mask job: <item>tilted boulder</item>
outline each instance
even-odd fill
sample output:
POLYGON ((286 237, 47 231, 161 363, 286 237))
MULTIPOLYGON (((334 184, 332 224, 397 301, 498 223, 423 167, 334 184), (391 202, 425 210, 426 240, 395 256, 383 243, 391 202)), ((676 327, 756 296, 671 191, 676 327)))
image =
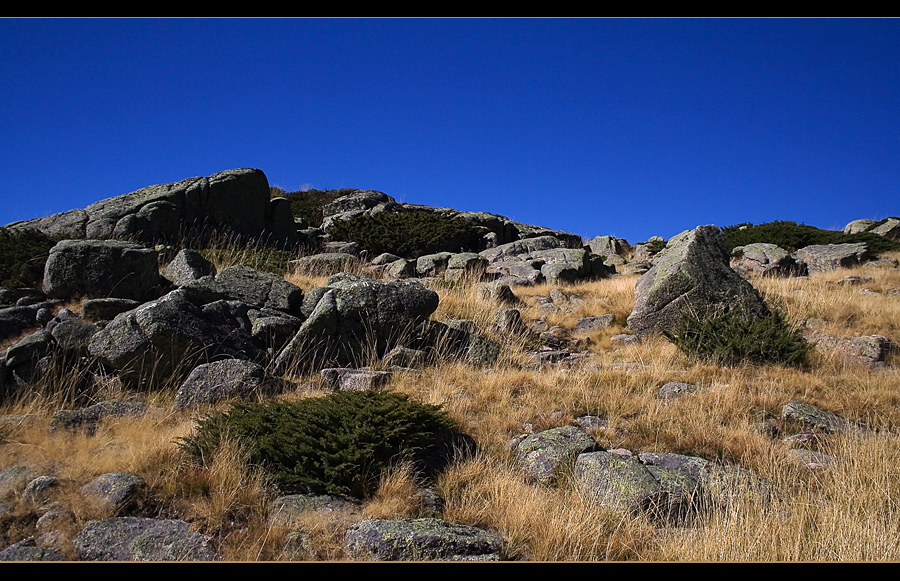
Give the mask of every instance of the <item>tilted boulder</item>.
POLYGON ((301 289, 295 285, 286 281, 281 277, 245 266, 235 265, 224 269, 214 276, 205 276, 186 284, 182 287, 201 297, 204 303, 219 300, 232 300, 239 301, 255 308, 267 308, 293 315, 299 315, 303 297, 301 289))
POLYGON ((145 300, 152 298, 158 287, 160 280, 159 273, 158 254, 155 250, 134 244, 111 240, 64 240, 55 245, 50 251, 45 267, 43 283, 43 290, 49 296, 59 298, 85 297, 114 298, 145 300))
POLYGON ((144 242, 176 242, 188 233, 200 233, 244 239, 252 238, 274 243, 294 244, 298 241, 289 204, 285 199, 270 200, 268 180, 262 170, 245 168, 225 171, 206 177, 189 178, 176 183, 154 185, 123 195, 99 201, 87 207, 42 218, 9 224, 10 229, 36 229, 52 236, 102 239, 126 237, 144 242))
POLYGON ((847 268, 861 264, 870 258, 866 243, 846 243, 844 244, 812 245, 797 250, 792 256, 798 263, 805 265, 810 274, 829 272, 841 268, 847 268))
POLYGON ((646 335, 656 332, 673 331, 687 318, 704 319, 736 310, 748 319, 757 320, 768 316, 770 312, 757 291, 743 278, 731 268, 722 233, 718 227, 710 225, 683 232, 669 240, 666 246, 657 256, 653 267, 637 281, 635 306, 627 321, 629 327, 638 335, 646 335))
POLYGON ((602 449, 590 435, 575 426, 561 426, 527 436, 517 445, 515 450, 518 462, 522 467, 528 479, 543 484, 550 484, 568 463, 572 463, 579 454, 602 449))
POLYGON ((318 301, 303 301, 302 310, 310 313, 307 319, 276 360, 276 370, 283 371, 294 365, 312 364, 320 369, 333 366, 351 366, 367 363, 366 358, 372 356, 381 357, 401 339, 404 333, 417 336, 416 328, 426 321, 438 307, 438 294, 415 282, 377 282, 365 277, 343 273, 330 278, 324 288, 310 290, 306 297, 315 297, 318 301))
POLYGON ((148 302, 133 310, 119 315, 102 330, 94 335, 89 346, 89 352, 111 367, 117 370, 126 381, 152 389, 157 388, 174 375, 182 377, 197 364, 209 361, 216 356, 228 356, 241 359, 257 359, 261 354, 250 338, 250 324, 246 314, 250 306, 236 301, 217 300, 206 304, 187 289, 178 289, 155 301, 148 302))

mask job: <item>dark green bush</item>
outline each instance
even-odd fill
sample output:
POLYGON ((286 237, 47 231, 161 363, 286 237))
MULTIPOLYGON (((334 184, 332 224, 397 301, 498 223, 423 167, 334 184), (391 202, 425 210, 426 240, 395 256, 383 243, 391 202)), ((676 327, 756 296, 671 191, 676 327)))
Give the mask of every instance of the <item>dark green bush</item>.
POLYGON ((35 230, 9 230, 5 228, 0 228, 0 286, 8 288, 40 287, 43 279, 44 269, 51 248, 58 242, 58 238, 54 238, 35 230))
POLYGON ((455 430, 454 422, 436 406, 418 403, 401 394, 384 391, 337 392, 327 396, 294 402, 271 402, 234 405, 229 411, 209 417, 199 422, 196 435, 182 440, 181 447, 197 459, 210 459, 225 438, 236 440, 249 447, 251 464, 261 466, 283 492, 347 494, 362 498, 372 494, 377 486, 381 471, 400 458, 410 459, 426 472, 440 469, 449 457, 448 449, 455 430))
POLYGON ((806 365, 810 347, 798 329, 791 328, 781 315, 777 313, 756 321, 746 321, 736 310, 721 316, 700 320, 689 318, 672 333, 665 333, 666 337, 684 352, 711 363, 727 365, 733 365, 745 362, 761 364, 770 363, 801 367, 806 365))
POLYGON ((454 252, 478 250, 483 231, 468 224, 464 218, 457 216, 449 216, 424 210, 411 210, 394 213, 383 213, 361 216, 347 221, 336 221, 329 231, 329 235, 333 240, 354 241, 374 255, 389 252, 408 259, 428 254, 444 251, 454 252))
POLYGON ((351 194, 357 190, 353 189, 319 190, 312 189, 285 193, 282 189, 272 193, 273 197, 285 197, 290 201, 292 212, 295 218, 302 218, 310 227, 319 227, 323 224, 324 215, 323 208, 338 198, 351 194))
POLYGON ((842 232, 826 230, 789 221, 777 221, 753 226, 747 223, 727 227, 722 229, 729 254, 735 247, 755 243, 772 243, 791 252, 809 245, 832 244, 863 242, 867 244, 870 252, 876 254, 888 251, 900 250, 900 241, 891 240, 876 234, 862 233, 847 235, 842 232))

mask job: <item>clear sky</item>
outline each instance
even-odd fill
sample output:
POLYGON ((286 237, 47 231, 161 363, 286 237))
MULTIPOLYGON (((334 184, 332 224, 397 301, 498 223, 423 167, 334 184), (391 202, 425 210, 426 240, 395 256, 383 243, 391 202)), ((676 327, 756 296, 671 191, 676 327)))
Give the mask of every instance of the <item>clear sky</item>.
POLYGON ((271 184, 290 191, 308 187, 377 189, 405 202, 489 212, 590 237, 608 234, 639 242, 653 235, 668 237, 698 225, 789 220, 837 230, 853 219, 900 215, 900 20, 458 19, 164 20, 2 19, 0 27, 0 224, 72 209, 147 186, 240 167, 262 168, 271 184))

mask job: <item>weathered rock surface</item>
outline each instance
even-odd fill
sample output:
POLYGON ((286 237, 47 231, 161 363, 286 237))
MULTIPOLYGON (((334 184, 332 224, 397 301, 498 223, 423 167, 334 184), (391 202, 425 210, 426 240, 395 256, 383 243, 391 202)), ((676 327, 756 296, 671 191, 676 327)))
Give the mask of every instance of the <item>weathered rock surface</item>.
POLYGON ((264 368, 254 362, 236 359, 227 359, 197 366, 188 376, 177 392, 175 399, 175 408, 180 409, 215 403, 230 398, 249 398, 260 390, 265 378, 264 368))
POLYGON ((379 371, 368 369, 329 368, 321 370, 321 374, 326 386, 331 389, 338 391, 363 391, 382 388, 390 381, 392 373, 388 371, 379 371))
POLYGON ((814 343, 817 350, 836 355, 841 358, 873 368, 887 367, 886 357, 896 346, 886 337, 879 335, 852 337, 826 333, 806 327, 803 332, 808 341, 814 343))
POLYGON ((146 412, 147 407, 145 403, 119 400, 108 400, 77 410, 60 410, 54 413, 50 426, 50 432, 64 429, 71 431, 83 431, 93 436, 101 421, 105 418, 140 417, 146 412))
POLYGON ((96 503, 110 516, 119 515, 137 505, 147 491, 147 486, 144 480, 133 474, 125 472, 103 474, 81 487, 80 492, 82 496, 96 503))
POLYGON ((846 243, 844 244, 812 245, 797 250, 792 256, 798 264, 805 265, 810 274, 829 272, 839 268, 847 268, 861 264, 870 258, 866 243, 846 243))
POLYGON ((851 430, 853 426, 849 421, 835 414, 825 411, 805 402, 798 400, 793 400, 784 406, 782 410, 782 417, 788 419, 799 422, 809 427, 821 430, 827 432, 847 432, 851 430))
POLYGON ((206 276, 187 283, 182 287, 200 298, 204 304, 220 300, 239 301, 257 309, 269 308, 300 317, 303 296, 300 288, 276 275, 240 265, 236 265, 224 269, 214 276, 206 276))
POLYGON ((203 299, 185 288, 171 292, 160 299, 146 303, 135 309, 119 315, 102 330, 94 335, 88 351, 107 365, 117 370, 125 381, 151 389, 157 388, 176 375, 182 377, 197 364, 210 361, 215 356, 254 360, 261 354, 250 338, 250 323, 246 314, 250 307, 244 303, 220 300, 204 304, 203 299))
POLYGON ((755 243, 744 246, 736 247, 732 250, 731 266, 737 271, 745 275, 754 274, 760 276, 783 276, 802 275, 806 274, 805 268, 798 264, 788 252, 774 244, 764 243, 755 243))
POLYGON ((697 385, 683 382, 668 382, 659 387, 658 398, 665 400, 672 400, 677 399, 685 395, 685 394, 696 393, 698 389, 697 385))
POLYGON ((854 234, 866 231, 868 229, 878 222, 870 219, 858 219, 847 224, 843 230, 843 234, 854 234))
POLYGON ((8 562, 29 561, 66 561, 65 555, 57 549, 37 546, 36 542, 34 538, 29 537, 0 551, 0 561, 8 562))
POLYGON ((388 520, 366 520, 351 525, 345 536, 345 548, 353 558, 392 561, 431 560, 480 560, 495 561, 501 559, 502 539, 498 534, 479 528, 449 523, 438 519, 420 519, 388 520))
POLYGON ((212 234, 240 239, 255 238, 274 243, 294 244, 297 240, 289 205, 282 199, 270 200, 268 180, 260 169, 234 169, 203 177, 190 178, 180 182, 150 186, 137 191, 97 202, 85 208, 7 225, 12 229, 36 229, 52 236, 100 239, 125 237, 143 242, 178 241, 186 235, 212 234))
POLYGON ((635 306, 627 321, 630 328, 639 336, 657 332, 672 331, 688 317, 703 319, 736 310, 748 319, 760 319, 770 314, 758 292, 744 279, 731 268, 721 232, 716 226, 701 226, 693 230, 684 232, 670 239, 666 247, 657 255, 654 266, 637 281, 635 306))
POLYGON ((529 480, 535 481, 543 484, 550 484, 567 464, 572 463, 579 454, 601 449, 595 440, 584 431, 574 426, 562 426, 527 436, 517 445, 515 450, 518 461, 524 470, 529 480))
POLYGON ((190 531, 188 523, 184 521, 171 519, 163 520, 133 517, 114 517, 89 522, 76 536, 73 540, 77 556, 80 560, 93 561, 207 561, 218 560, 218 557, 210 545, 210 538, 190 531))
POLYGON ((162 275, 176 286, 182 286, 194 280, 200 279, 205 276, 213 276, 217 273, 214 265, 197 251, 188 249, 182 249, 167 266, 162 275))
POLYGON ((82 304, 82 314, 85 319, 92 321, 108 321, 113 319, 118 315, 138 307, 141 303, 137 300, 117 298, 98 298, 85 300, 82 304))
POLYGON ((146 300, 152 297, 159 286, 158 254, 155 250, 134 244, 112 240, 62 240, 51 249, 44 269, 43 290, 48 296, 58 298, 86 297, 103 298, 120 298, 136 300, 146 300))

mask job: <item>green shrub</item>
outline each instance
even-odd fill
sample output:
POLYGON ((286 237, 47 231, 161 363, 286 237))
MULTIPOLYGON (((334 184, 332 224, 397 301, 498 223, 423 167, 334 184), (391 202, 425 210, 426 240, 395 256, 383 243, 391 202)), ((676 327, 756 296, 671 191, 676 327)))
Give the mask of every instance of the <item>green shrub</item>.
POLYGON ((395 213, 382 213, 357 217, 351 220, 335 221, 328 234, 333 240, 354 241, 374 255, 389 252, 409 259, 428 254, 444 251, 454 252, 478 250, 481 237, 483 233, 481 229, 469 225, 464 218, 457 216, 450 216, 425 210, 411 210, 395 213))
POLYGON ((0 228, 0 286, 8 288, 40 287, 43 279, 44 269, 50 250, 59 240, 36 230, 9 230, 5 228, 0 228))
POLYGON ((199 422, 196 435, 182 440, 181 447, 197 459, 210 459, 225 439, 236 440, 249 447, 251 463, 262 467, 282 491, 339 494, 348 494, 363 498, 375 491, 381 471, 400 458, 408 458, 427 471, 439 469, 446 461, 455 425, 438 407, 409 400, 407 396, 385 391, 362 391, 358 392, 337 392, 327 396, 294 402, 271 402, 234 405, 229 411, 209 417, 199 422))
POLYGON ((321 227, 324 217, 323 208, 338 198, 351 194, 359 190, 353 189, 319 190, 310 189, 303 191, 298 191, 285 193, 282 189, 276 193, 272 192, 273 197, 285 197, 290 201, 292 212, 295 218, 302 218, 310 227, 321 227))
POLYGON ((789 221, 777 221, 753 226, 747 223, 727 227, 722 229, 729 254, 735 247, 755 243, 771 243, 792 252, 809 245, 834 244, 861 242, 867 243, 870 253, 877 254, 888 251, 900 250, 900 241, 891 240, 876 234, 862 233, 847 235, 842 232, 826 230, 789 221))
POLYGON ((745 362, 762 364, 771 363, 801 367, 806 365, 810 347, 798 329, 791 328, 780 314, 774 314, 757 321, 746 321, 736 310, 721 316, 700 320, 689 318, 671 333, 665 333, 666 337, 685 353, 715 364, 733 365, 745 362))

